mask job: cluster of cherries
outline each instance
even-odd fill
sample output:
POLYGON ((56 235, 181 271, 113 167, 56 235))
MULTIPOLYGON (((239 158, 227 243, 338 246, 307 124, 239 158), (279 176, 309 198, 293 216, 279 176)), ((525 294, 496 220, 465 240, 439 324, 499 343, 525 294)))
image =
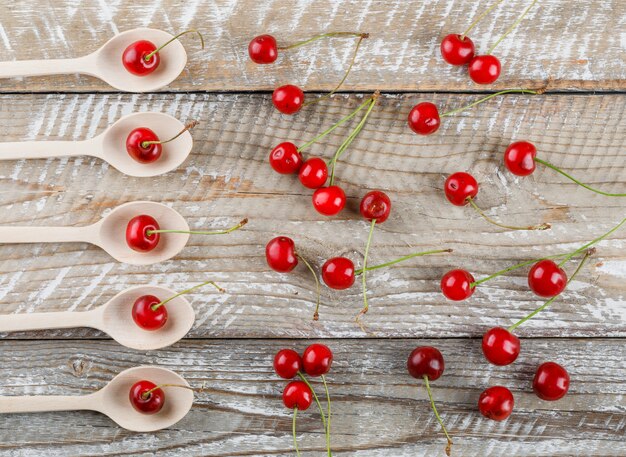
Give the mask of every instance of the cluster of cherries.
POLYGON ((306 40, 285 46, 278 46, 276 38, 269 34, 264 34, 253 38, 250 42, 248 48, 248 52, 251 60, 258 64, 273 64, 277 59, 279 50, 284 51, 300 47, 324 38, 341 37, 359 38, 350 64, 339 84, 332 91, 321 98, 305 103, 305 95, 302 89, 295 85, 290 84, 281 86, 274 90, 272 96, 272 102, 276 109, 282 113, 290 115, 297 113, 303 106, 318 102, 320 100, 328 97, 337 91, 347 78, 350 71, 355 62, 359 47, 363 39, 368 38, 370 34, 355 32, 330 32, 316 35, 306 40))
POLYGON ((282 349, 277 352, 274 358, 273 365, 275 373, 282 378, 290 381, 284 388, 282 398, 286 408, 293 410, 293 423, 292 427, 294 447, 298 456, 300 455, 296 436, 296 420, 298 412, 307 410, 315 400, 320 413, 325 434, 327 451, 329 457, 331 456, 330 434, 331 412, 331 403, 325 375, 330 371, 333 359, 333 352, 325 345, 316 343, 307 347, 301 356, 295 351, 291 349, 282 349), (321 377, 326 395, 327 412, 325 412, 307 376, 314 377, 321 377), (293 380, 296 376, 300 380, 293 380))

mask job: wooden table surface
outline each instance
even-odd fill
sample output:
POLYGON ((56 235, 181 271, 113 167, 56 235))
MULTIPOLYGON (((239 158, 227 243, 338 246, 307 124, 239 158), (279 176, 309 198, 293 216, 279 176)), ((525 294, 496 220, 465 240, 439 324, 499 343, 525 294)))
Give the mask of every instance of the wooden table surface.
MULTIPOLYGON (((34 1, 0 5, 0 60, 73 57, 93 51, 116 32, 144 25, 175 32, 194 27, 202 30, 208 46, 202 51, 193 35, 182 39, 190 60, 181 77, 158 94, 120 94, 96 79, 76 75, 4 80, 0 83, 1 141, 83 139, 97 135, 122 115, 143 111, 166 112, 185 122, 196 118, 193 153, 180 169, 158 178, 128 178, 95 158, 0 162, 0 224, 5 225, 83 225, 95 222, 119 203, 148 199, 172 205, 196 229, 229 227, 245 215, 251 223, 229 236, 193 237, 179 256, 156 266, 121 265, 95 247, 82 244, 0 245, 0 311, 6 313, 91 310, 129 286, 155 284, 180 290, 211 278, 227 289, 226 295, 205 289, 189 295, 198 319, 185 341, 160 351, 138 352, 121 347, 95 330, 82 329, 1 335, 0 344, 0 395, 70 395, 92 393, 123 369, 151 363, 177 371, 195 386, 204 385, 190 414, 172 429, 141 435, 122 430, 104 416, 87 412, 0 416, 0 456, 158 455, 163 456, 292 456, 291 415, 279 399, 285 383, 272 372, 272 357, 280 347, 303 349, 312 341, 324 340, 336 354, 329 380, 334 405, 333 448, 335 456, 442 456, 445 440, 431 411, 424 387, 406 374, 406 357, 414 347, 429 343, 440 348, 446 360, 446 373, 432 385, 438 406, 454 438, 454 456, 626 456, 626 228, 600 244, 592 261, 549 310, 519 329, 523 352, 513 365, 497 368, 483 360, 479 338, 492 325, 508 325, 543 303, 528 291, 523 269, 481 287, 467 302, 448 302, 439 291, 439 277, 450 268, 463 267, 480 277, 520 261, 572 250, 610 229, 626 215, 626 199, 604 197, 584 190, 543 167, 528 178, 515 178, 503 167, 502 154, 509 142, 525 138, 537 145, 540 156, 608 192, 626 191, 626 1, 590 2, 543 0, 496 50, 504 69, 496 85, 474 86, 464 70, 444 64, 437 46, 446 33, 461 32, 490 2, 373 0, 265 1, 242 0, 34 1), (264 245, 277 234, 290 235, 317 269, 331 256, 346 255, 361 262, 368 229, 356 210, 362 194, 374 188, 385 189, 395 204, 390 219, 376 230, 370 255, 372 264, 417 250, 450 246, 454 254, 418 259, 368 274, 370 308, 364 333, 353 321, 361 305, 360 287, 337 293, 323 288, 320 321, 311 321, 316 287, 304 267, 287 276, 272 272, 264 261, 264 245), (309 192, 292 177, 275 174, 266 161, 270 149, 282 140, 305 142, 344 116, 377 88, 384 95, 338 169, 338 179, 348 195, 347 209, 338 217, 324 219, 312 209, 309 192), (291 117, 276 113, 269 92, 280 84, 295 83, 312 92, 327 91, 341 76, 352 54, 353 42, 325 40, 282 56, 273 66, 256 66, 247 57, 247 42, 256 34, 272 32, 284 43, 329 30, 357 30, 371 33, 342 92, 291 117), (406 125, 407 112, 419 101, 433 101, 444 109, 462 106, 495 89, 543 86, 551 77, 549 92, 543 95, 507 95, 443 121, 440 131, 429 137, 417 137, 406 125), (491 216, 517 224, 552 223, 546 232, 511 232, 489 225, 468 208, 451 207, 443 198, 442 185, 448 173, 471 170, 482 185, 477 201, 491 216), (570 393, 559 402, 540 402, 530 385, 537 364, 548 359, 566 366, 572 378, 570 393), (484 419, 475 408, 480 391, 496 383, 508 386, 517 397, 513 415, 502 424, 484 419)), ((519 14, 523 5, 505 1, 471 33, 478 48, 485 51, 519 14)), ((298 418, 302 455, 325 455, 320 416, 312 409, 298 418)), ((329 158, 351 128, 346 125, 311 149, 316 154, 329 158)))

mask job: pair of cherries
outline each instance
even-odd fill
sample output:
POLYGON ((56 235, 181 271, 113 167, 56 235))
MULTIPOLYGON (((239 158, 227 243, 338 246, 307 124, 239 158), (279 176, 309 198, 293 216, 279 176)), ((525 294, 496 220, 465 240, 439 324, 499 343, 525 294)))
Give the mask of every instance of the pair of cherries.
MULTIPOLYGON (((258 64, 273 64, 277 59, 279 50, 285 51, 309 44, 320 39, 336 37, 354 37, 358 39, 355 51, 350 64, 340 83, 328 94, 322 98, 326 98, 336 92, 341 86, 346 79, 356 59, 359 47, 363 39, 367 38, 370 35, 366 33, 348 32, 331 32, 316 35, 306 40, 302 41, 286 46, 278 46, 277 41, 274 36, 267 34, 260 35, 252 39, 248 46, 248 53, 251 60, 258 64)), ((296 85, 288 84, 279 87, 273 91, 272 98, 272 102, 276 109, 282 113, 290 115, 297 113, 305 104, 305 95, 302 89, 296 85)), ((306 103, 307 105, 316 101, 306 103)))
POLYGON ((192 121, 185 126, 181 131, 174 136, 166 140, 160 140, 157 134, 152 130, 146 127, 141 127, 133 129, 126 138, 126 149, 129 156, 139 163, 146 164, 155 162, 161 157, 163 149, 162 145, 175 140, 185 132, 195 127, 198 123, 197 121, 192 121))

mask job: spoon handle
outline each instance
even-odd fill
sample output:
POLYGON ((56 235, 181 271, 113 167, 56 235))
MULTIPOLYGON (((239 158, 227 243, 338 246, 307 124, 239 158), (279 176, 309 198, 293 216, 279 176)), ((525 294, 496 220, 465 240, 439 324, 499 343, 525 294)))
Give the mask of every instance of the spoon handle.
POLYGON ((0 62, 0 78, 53 75, 79 73, 90 73, 85 70, 90 67, 89 62, 85 56, 80 58, 68 59, 32 60, 28 60, 8 61, 0 62))
POLYGON ((0 160, 40 159, 43 158, 66 157, 85 155, 91 150, 86 146, 83 141, 24 141, 22 142, 0 142, 0 160))
POLYGON ((25 413, 40 412, 63 411, 86 410, 92 409, 90 399, 91 395, 85 396, 0 396, 0 413, 25 413))
POLYGON ((30 313, 12 314, 0 315, 0 332, 32 331, 36 330, 57 329, 77 328, 82 327, 91 327, 96 323, 97 316, 94 311, 76 312, 62 312, 30 313))
POLYGON ((39 243, 74 242, 83 242, 94 243, 94 229, 92 226, 78 227, 52 227, 14 226, 4 226, 0 228, 0 244, 39 243))

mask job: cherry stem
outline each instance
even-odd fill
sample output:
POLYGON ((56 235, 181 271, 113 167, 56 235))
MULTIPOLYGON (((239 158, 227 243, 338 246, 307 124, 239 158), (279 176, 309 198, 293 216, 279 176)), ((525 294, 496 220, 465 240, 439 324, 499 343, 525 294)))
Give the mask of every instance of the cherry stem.
POLYGON ((176 298, 184 294, 186 294, 194 290, 209 284, 215 287, 218 291, 222 293, 227 292, 213 281, 208 281, 194 286, 176 294, 156 304, 151 306, 152 311, 156 311, 167 303, 176 298))
POLYGON ((311 145, 315 143, 352 118, 359 112, 368 104, 371 103, 371 98, 369 98, 364 102, 356 109, 350 114, 346 116, 332 126, 309 141, 297 149, 300 152, 311 145))
POLYGON ((145 392, 140 396, 144 400, 148 400, 146 399, 150 398, 151 394, 157 390, 167 387, 174 387, 187 389, 195 392, 195 389, 191 387, 177 384, 161 384, 145 392))
POLYGON ((360 318, 368 312, 369 306, 367 298, 366 274, 367 270, 367 264, 368 256, 375 225, 376 225, 376 218, 372 219, 368 236, 365 248, 362 271, 361 275, 363 292, 363 298, 364 306, 357 315, 355 321, 361 326, 360 318))
POLYGON ((189 33, 195 33, 199 36, 203 50, 205 46, 204 41, 202 34, 198 31, 194 29, 191 29, 178 34, 159 47, 144 57, 144 61, 149 61, 154 55, 160 51, 165 47, 182 36, 189 33))
POLYGON ((380 95, 380 91, 376 91, 371 97, 369 102, 369 106, 366 112, 361 120, 349 135, 339 147, 330 162, 331 171, 330 182, 331 187, 334 182, 335 173, 335 169, 337 161, 364 127, 368 117, 376 103, 377 100, 380 95))
POLYGON ((316 306, 313 317, 315 321, 319 320, 320 294, 321 296, 320 287, 320 283, 317 275, 315 271, 307 260, 298 254, 296 255, 306 266, 309 270, 313 276, 316 284, 316 288, 317 298, 316 306))
MULTIPOLYGON (((542 305, 514 324, 510 326, 507 330, 511 332, 524 323, 529 320, 549 306, 560 294, 553 297, 548 300, 542 305)), ((569 285, 580 271, 587 260, 595 251, 593 248, 587 251, 576 269, 567 282, 567 285, 569 285)))
POLYGON ((173 137, 167 140, 163 141, 155 140, 157 141, 145 141, 141 142, 141 147, 145 149, 154 144, 165 144, 170 142, 176 139, 184 133, 195 127, 200 122, 196 121, 192 121, 186 125, 185 126, 180 132, 173 137))
POLYGON ((567 255, 561 262, 558 266, 561 266, 570 259, 574 256, 583 251, 596 244, 604 239, 609 236, 620 228, 626 221, 626 217, 622 221, 610 230, 601 236, 580 247, 580 248, 567 255))
POLYGON ((301 41, 287 46, 280 46, 276 49, 283 50, 287 50, 296 48, 324 38, 339 37, 357 37, 366 38, 370 35, 368 33, 350 32, 330 32, 316 35, 306 40, 301 41))
POLYGON ((484 218, 488 222, 499 227, 511 230, 546 230, 551 228, 551 225, 548 223, 543 223, 538 225, 522 227, 520 226, 511 226, 500 223, 496 221, 484 213, 484 212, 475 202, 470 196, 466 200, 480 216, 484 218))
MULTIPOLYGON (((426 251, 410 254, 388 262, 381 264, 373 266, 368 266, 365 271, 370 271, 387 267, 404 261, 415 257, 419 257, 427 255, 443 253, 450 253, 454 251, 451 249, 442 249, 438 250, 434 250, 426 251)), ((363 274, 364 269, 362 268, 355 271, 355 275, 363 274)))
POLYGON ((535 4, 538 0, 534 0, 523 12, 520 16, 509 28, 496 42, 489 50, 486 54, 490 55, 503 39, 511 33, 519 24, 528 12, 535 4))
POLYGON ((605 196, 616 197, 626 197, 626 193, 609 193, 593 188, 590 186, 583 183, 565 172, 557 167, 543 160, 538 158, 534 158, 534 161, 554 170, 575 183, 591 191, 605 196))
POLYGON ((497 6, 504 0, 498 0, 490 7, 486 10, 480 15, 479 15, 477 19, 473 21, 470 25, 463 33, 460 38, 462 42, 463 41, 468 33, 487 15, 497 6))
POLYGON ((460 108, 455 109, 444 113, 439 116, 442 117, 446 117, 457 113, 473 107, 486 101, 494 97, 505 94, 510 93, 532 94, 535 95, 543 93, 546 89, 541 90, 519 89, 510 89, 506 90, 503 90, 489 95, 465 106, 460 108))
POLYGON ((157 233, 176 233, 180 234, 203 235, 214 235, 227 234, 231 232, 235 231, 247 224, 248 220, 249 219, 245 218, 236 225, 230 228, 225 230, 213 231, 191 231, 169 230, 147 230, 146 235, 150 236, 157 233))
MULTIPOLYGON (((327 436, 329 432, 326 419, 323 408, 315 391, 310 383, 303 373, 299 371, 298 374, 299 378, 308 386, 312 393, 315 401, 318 407, 321 417, 324 430, 327 436)), ((328 450, 329 456, 331 455, 330 448, 328 450)), ((326 440, 329 442, 329 438, 326 440)))
POLYGON ((292 427, 293 441, 295 450, 298 457, 301 455, 299 451, 298 446, 296 434, 296 422, 298 409, 296 406, 293 411, 292 427))
POLYGON ((321 377, 324 387, 326 396, 327 404, 327 416, 326 435, 327 453, 328 457, 332 457, 331 448, 331 444, 330 439, 331 433, 330 429, 331 425, 331 402, 327 382, 325 377, 322 373, 321 377))
POLYGON ((310 101, 303 104, 303 106, 308 106, 317 103, 322 100, 326 99, 330 97, 343 85, 356 61, 357 56, 359 48, 363 39, 368 37, 368 34, 361 34, 359 40, 358 40, 350 63, 343 77, 340 81, 335 88, 328 93, 322 96, 310 101))
POLYGON ((423 377, 429 398, 430 399, 431 407, 448 441, 445 451, 446 455, 450 456, 450 450, 453 443, 439 414, 436 407, 431 391, 428 378, 428 375, 423 375, 423 377))

